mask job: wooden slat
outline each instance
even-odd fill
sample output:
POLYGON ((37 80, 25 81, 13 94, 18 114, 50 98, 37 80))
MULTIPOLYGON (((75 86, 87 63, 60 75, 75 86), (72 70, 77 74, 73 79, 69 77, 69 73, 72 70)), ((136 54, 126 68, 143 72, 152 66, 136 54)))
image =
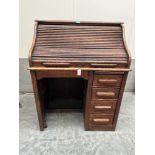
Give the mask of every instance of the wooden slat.
POLYGON ((88 50, 80 49, 80 51, 77 49, 56 49, 48 48, 50 49, 44 48, 46 49, 42 48, 36 48, 35 53, 34 51, 33 56, 44 57, 92 57, 96 58, 103 57, 101 58, 106 57, 127 57, 126 53, 122 52, 125 50, 121 49, 116 49, 110 50, 112 49, 106 50, 108 49, 100 50, 88 50))
POLYGON ((38 29, 43 29, 47 28, 54 29, 52 28, 59 29, 68 28, 72 29, 76 28, 75 29, 77 28, 78 29, 82 28, 80 29, 95 29, 110 30, 119 30, 122 28, 119 26, 112 26, 106 25, 96 26, 92 26, 88 25, 90 26, 86 25, 88 26, 84 25, 64 25, 66 24, 62 25, 56 25, 52 24, 54 25, 50 24, 48 25, 40 24, 38 25, 38 29))
POLYGON ((95 25, 83 24, 85 25, 70 23, 72 24, 54 23, 49 23, 51 22, 45 23, 44 22, 38 24, 37 31, 35 47, 32 58, 35 61, 43 59, 46 60, 55 60, 52 58, 59 58, 60 61, 62 57, 63 58, 68 58, 72 61, 75 57, 77 61, 78 59, 79 61, 82 57, 83 58, 90 61, 94 59, 95 60, 102 61, 106 58, 110 60, 114 60, 116 57, 119 61, 123 60, 127 61, 127 54, 124 50, 124 46, 123 39, 122 29, 120 24, 109 24, 102 25, 104 24, 95 25))
MULTIPOLYGON (((102 41, 102 42, 105 41, 106 43, 107 39, 107 38, 97 37, 99 38, 84 38, 78 39, 78 37, 76 38, 71 38, 73 41, 83 42, 83 41, 87 42, 102 41)), ((53 41, 51 42, 65 42, 65 41, 69 42, 70 40, 70 37, 61 39, 59 38, 50 38, 50 41, 49 38, 39 38, 41 37, 37 38, 38 43, 40 41, 44 42, 44 41, 49 42, 53 41)), ((111 41, 122 42, 122 38, 108 38, 108 42, 109 41, 111 41)))
POLYGON ((123 49, 124 47, 122 38, 122 34, 121 27, 119 26, 97 26, 69 25, 55 25, 49 24, 51 25, 45 25, 39 24, 38 27, 37 34, 36 47, 53 48, 66 48, 85 49, 112 49, 116 48, 119 49, 123 49))
POLYGON ((99 31, 101 32, 97 31, 87 31, 81 32, 83 31, 78 32, 74 32, 68 31, 70 32, 61 31, 63 32, 57 31, 59 32, 49 31, 51 32, 47 31, 49 32, 38 32, 38 36, 47 35, 51 35, 52 36, 53 35, 54 36, 58 34, 58 33, 62 35, 66 35, 79 36, 88 36, 86 35, 90 36, 88 35, 95 36, 109 36, 114 35, 121 36, 122 34, 122 32, 117 32, 119 33, 113 32, 107 32, 99 31))
POLYGON ((90 29, 86 30, 82 29, 84 30, 80 29, 82 30, 78 29, 74 29, 76 30, 70 29, 63 29, 59 30, 55 29, 45 29, 41 30, 38 30, 38 32, 42 34, 47 33, 51 33, 49 32, 56 33, 81 33, 79 34, 86 33, 93 33, 91 32, 96 33, 112 33, 116 34, 123 33, 119 30, 120 31, 110 30, 98 30, 94 29, 96 30, 91 29, 93 30, 90 29))
MULTIPOLYGON (((40 44, 44 44, 49 43, 47 44, 51 43, 60 44, 65 44, 63 43, 67 44, 74 44, 72 43, 68 41, 58 40, 60 41, 54 40, 50 41, 52 40, 37 40, 37 43, 40 44)), ((77 40, 77 42, 73 43, 76 44, 81 44, 86 43, 87 44, 91 43, 91 44, 95 42, 93 41, 96 41, 96 40, 86 41, 82 40, 77 40)), ((115 41, 109 40, 111 41, 107 40, 109 41, 104 41, 104 43, 109 44, 107 43, 112 44, 120 44, 123 45, 121 44, 122 42, 123 41, 113 40, 115 41)), ((100 43, 103 44, 103 40, 97 40, 97 41, 97 43, 100 44, 100 43)))
MULTIPOLYGON (((123 49, 124 47, 113 45, 115 46, 109 45, 109 47, 107 46, 101 46, 97 45, 91 46, 85 46, 87 45, 84 46, 80 45, 82 46, 79 45, 75 46, 77 45, 66 46, 68 45, 65 45, 61 46, 62 48, 67 48, 65 49, 69 48, 82 49, 123 49)), ((37 45, 37 47, 53 48, 59 48, 61 47, 59 46, 61 45, 37 45)))
MULTIPOLYGON (((109 60, 109 58, 105 58, 107 59, 105 61, 104 58, 75 58, 77 59, 73 58, 57 58, 45 57, 41 57, 33 56, 32 59, 34 62, 75 62, 82 63, 86 61, 88 62, 86 63, 110 63, 108 64, 112 63, 116 63, 127 64, 128 60, 127 62, 127 59, 123 58, 125 59, 121 60, 118 58, 117 58, 114 60, 109 60)), ((110 59, 112 59, 111 57, 110 59)))
POLYGON ((123 61, 125 64, 129 61, 128 60, 127 58, 116 57, 110 58, 112 57, 100 57, 98 58, 94 57, 96 58, 92 57, 69 57, 71 58, 65 57, 56 57, 58 58, 52 57, 47 57, 41 56, 43 57, 33 56, 32 59, 35 62, 101 62, 103 63, 107 61, 111 61, 111 63, 115 62, 119 63, 123 61))
POLYGON ((123 33, 119 32, 114 32, 100 31, 94 31, 96 30, 92 31, 82 31, 84 32, 80 31, 70 31, 68 30, 67 32, 65 31, 60 30, 62 31, 55 31, 57 32, 53 31, 49 31, 41 32, 38 31, 38 35, 43 35, 47 34, 52 35, 57 35, 58 33, 62 35, 82 35, 93 34, 97 35, 95 34, 104 35, 118 35, 123 33))
POLYGON ((119 39, 117 38, 124 40, 122 39, 122 35, 121 33, 117 34, 111 33, 112 34, 104 33, 82 33, 84 34, 80 33, 82 34, 78 33, 75 34, 71 33, 72 34, 68 33, 64 33, 62 34, 58 33, 62 36, 61 38, 58 34, 54 33, 49 33, 51 34, 47 33, 43 34, 39 33, 37 33, 37 39, 40 38, 49 38, 47 39, 51 38, 50 39, 54 38, 58 38, 62 39, 62 37, 65 39, 70 39, 68 40, 72 39, 72 40, 77 38, 86 39, 92 39, 90 38, 95 39, 119 39))

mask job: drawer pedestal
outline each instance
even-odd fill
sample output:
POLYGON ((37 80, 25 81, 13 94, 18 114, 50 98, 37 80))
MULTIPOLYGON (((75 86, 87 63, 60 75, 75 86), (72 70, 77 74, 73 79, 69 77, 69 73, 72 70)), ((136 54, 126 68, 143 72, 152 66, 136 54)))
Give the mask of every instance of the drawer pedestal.
POLYGON ((123 93, 125 83, 127 74, 125 73, 120 73, 119 75, 119 72, 115 73, 116 74, 106 73, 106 74, 103 72, 99 74, 96 72, 95 71, 92 75, 93 78, 92 79, 91 94, 89 99, 90 101, 88 107, 89 105, 89 111, 87 111, 88 122, 87 129, 88 130, 115 130, 116 124, 117 119, 121 101, 123 93))

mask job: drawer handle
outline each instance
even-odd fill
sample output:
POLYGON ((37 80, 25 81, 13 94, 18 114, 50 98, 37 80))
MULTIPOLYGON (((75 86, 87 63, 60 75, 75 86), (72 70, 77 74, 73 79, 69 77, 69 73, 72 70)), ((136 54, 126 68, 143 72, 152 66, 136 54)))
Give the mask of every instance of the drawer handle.
POLYGON ((100 122, 100 123, 104 122, 108 122, 111 121, 107 118, 103 119, 101 118, 99 118, 97 119, 93 119, 93 122, 100 122))
POLYGON ((51 67, 53 66, 54 67, 66 67, 70 66, 70 63, 53 63, 44 62, 42 63, 44 66, 51 67))
POLYGON ((119 64, 91 64, 92 67, 115 67, 119 64))
POLYGON ((98 79, 98 82, 101 83, 117 83, 117 80, 115 79, 98 79))
POLYGON ((105 96, 115 96, 115 93, 113 92, 96 92, 96 95, 100 97, 105 96))
POLYGON ((95 109, 100 109, 98 110, 107 109, 111 109, 113 107, 109 106, 94 106, 95 109))

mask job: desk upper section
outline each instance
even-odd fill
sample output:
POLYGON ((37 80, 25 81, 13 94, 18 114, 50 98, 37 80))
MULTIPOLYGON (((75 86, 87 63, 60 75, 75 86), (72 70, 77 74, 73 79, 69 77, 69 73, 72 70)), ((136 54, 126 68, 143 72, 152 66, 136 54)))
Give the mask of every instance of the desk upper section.
POLYGON ((30 51, 30 63, 32 67, 34 62, 56 62, 54 61, 63 62, 92 62, 122 62, 130 65, 130 57, 125 44, 123 35, 123 27, 121 23, 83 23, 75 22, 43 21, 38 21, 36 22, 34 39, 32 47, 30 51))

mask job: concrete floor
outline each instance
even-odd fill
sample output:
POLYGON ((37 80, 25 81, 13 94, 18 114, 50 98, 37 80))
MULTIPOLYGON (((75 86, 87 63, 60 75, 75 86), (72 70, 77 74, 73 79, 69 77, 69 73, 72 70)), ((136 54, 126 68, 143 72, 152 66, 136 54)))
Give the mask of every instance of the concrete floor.
POLYGON ((20 109, 20 155, 134 155, 134 97, 134 93, 125 92, 122 103, 117 125, 115 132, 99 131, 84 131, 83 118, 82 114, 78 113, 54 113, 48 114, 47 119, 47 123, 48 127, 45 131, 41 132, 39 130, 37 116, 35 108, 34 99, 33 94, 20 94, 20 102, 22 107, 20 109))

